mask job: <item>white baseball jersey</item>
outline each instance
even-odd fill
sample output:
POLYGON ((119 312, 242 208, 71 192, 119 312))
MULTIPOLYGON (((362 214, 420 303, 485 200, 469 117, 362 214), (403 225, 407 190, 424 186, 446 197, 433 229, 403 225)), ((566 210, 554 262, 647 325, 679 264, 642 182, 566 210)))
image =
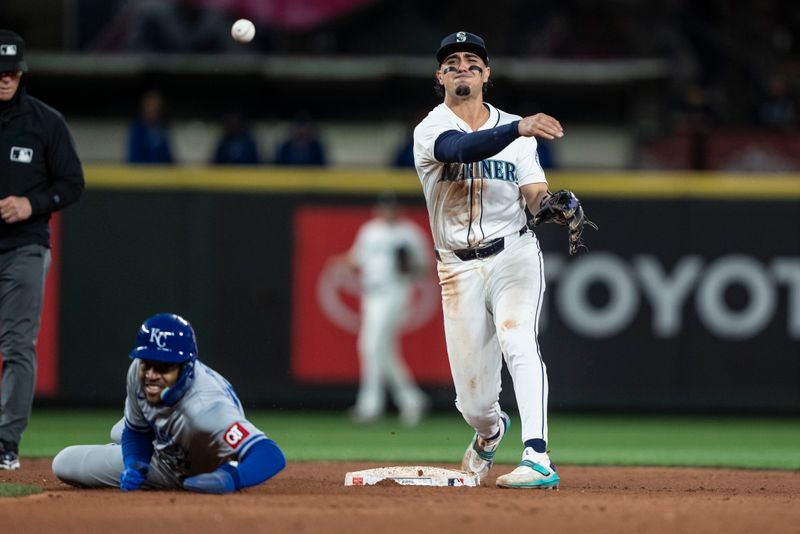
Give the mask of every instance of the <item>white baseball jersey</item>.
POLYGON ((265 438, 264 434, 245 418, 241 405, 232 387, 225 378, 199 361, 195 362, 194 380, 186 393, 174 406, 152 405, 147 402, 141 388, 138 371, 140 361, 136 358, 129 368, 127 378, 127 395, 124 414, 127 423, 133 430, 146 431, 152 429, 155 433, 155 446, 154 455, 178 477, 189 476, 213 471, 226 461, 237 460, 256 442, 265 438))
MULTIPOLYGON (((438 162, 434 155, 434 146, 437 138, 445 131, 458 130, 469 133, 473 130, 448 107, 443 103, 431 111, 414 131, 414 160, 424 190, 435 247, 439 250, 455 250, 475 247, 481 243, 518 232, 526 223, 524 203, 519 186, 547 181, 539 163, 536 149, 537 143, 535 137, 519 137, 497 154, 483 161, 467 164, 438 162)), ((522 119, 518 116, 506 113, 488 104, 484 104, 489 109, 489 118, 480 130, 489 129, 522 119)))
POLYGON ((392 223, 376 218, 362 225, 357 234, 349 254, 356 262, 361 269, 363 286, 367 290, 385 285, 410 282, 410 275, 399 272, 397 255, 400 248, 405 247, 412 265, 420 269, 428 262, 429 257, 426 253, 429 246, 420 228, 411 221, 400 219, 392 223))

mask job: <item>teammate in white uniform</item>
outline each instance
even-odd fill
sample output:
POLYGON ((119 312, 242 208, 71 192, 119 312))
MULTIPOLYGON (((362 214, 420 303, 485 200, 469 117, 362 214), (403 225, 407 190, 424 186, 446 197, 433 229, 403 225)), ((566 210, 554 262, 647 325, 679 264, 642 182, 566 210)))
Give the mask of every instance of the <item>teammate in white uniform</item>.
POLYGON ((534 214, 548 194, 546 178, 538 162, 535 136, 553 139, 564 136, 559 121, 543 113, 525 117, 508 114, 484 102, 483 95, 491 74, 484 40, 469 32, 458 32, 444 38, 436 56, 440 66, 435 74, 444 102, 432 110, 414 131, 414 160, 425 194, 436 252, 442 295, 446 341, 457 398, 455 403, 467 422, 476 432, 465 453, 461 467, 486 479, 497 448, 511 422, 499 405, 502 357, 512 377, 521 421, 523 460, 513 472, 497 477, 497 486, 516 488, 556 488, 560 480, 547 454, 547 406, 548 382, 536 335, 545 287, 541 249, 537 239, 527 227, 526 207, 534 214))
POLYGON ((418 425, 430 405, 429 399, 417 386, 402 357, 400 344, 401 330, 410 299, 414 280, 429 270, 432 260, 428 248, 428 243, 418 226, 401 215, 401 207, 392 194, 382 194, 375 208, 375 217, 366 222, 359 230, 350 251, 342 258, 350 267, 360 271, 362 284, 361 307, 361 325, 358 338, 358 348, 360 363, 360 385, 356 403, 351 412, 355 422, 368 423, 377 420, 384 414, 387 388, 398 408, 401 422, 408 426, 418 425))
POLYGON ((285 459, 279 447, 246 419, 240 403, 232 387, 225 378, 197 360, 195 334, 188 322, 175 314, 157 314, 143 323, 137 336, 137 345, 130 354, 133 361, 128 370, 124 418, 111 431, 112 444, 72 446, 61 451, 53 460, 53 473, 63 482, 82 487, 120 487, 124 492, 141 488, 184 489, 207 493, 227 493, 258 484, 272 477, 285 467, 285 459))

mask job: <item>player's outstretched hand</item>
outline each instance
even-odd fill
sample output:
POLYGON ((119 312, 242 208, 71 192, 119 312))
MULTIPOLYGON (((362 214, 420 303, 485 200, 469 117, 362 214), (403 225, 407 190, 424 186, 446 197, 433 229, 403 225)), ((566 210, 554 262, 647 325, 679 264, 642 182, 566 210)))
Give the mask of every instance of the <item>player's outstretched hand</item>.
POLYGON ((184 489, 197 492, 206 493, 219 494, 230 493, 239 490, 241 486, 237 469, 233 466, 229 464, 225 464, 216 470, 210 473, 206 473, 190 477, 184 480, 183 485, 184 489))
POLYGON ((132 491, 139 490, 146 479, 149 468, 149 466, 140 462, 134 462, 124 469, 120 475, 120 489, 123 491, 132 491))
POLYGON ((518 125, 518 130, 520 135, 526 137, 537 136, 551 140, 563 137, 564 133, 560 122, 551 116, 541 113, 522 118, 518 125))

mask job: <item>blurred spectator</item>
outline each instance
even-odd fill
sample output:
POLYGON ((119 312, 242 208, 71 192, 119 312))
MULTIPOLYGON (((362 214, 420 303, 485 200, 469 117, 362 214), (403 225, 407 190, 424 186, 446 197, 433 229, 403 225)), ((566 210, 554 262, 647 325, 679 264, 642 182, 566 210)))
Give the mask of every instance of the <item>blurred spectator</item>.
POLYGON ((132 163, 157 164, 170 164, 174 163, 171 146, 169 127, 164 117, 164 104, 162 94, 155 90, 150 90, 143 95, 140 106, 140 115, 132 124, 129 131, 127 162, 132 163))
POLYGON ((766 93, 760 103, 758 113, 758 118, 761 125, 772 128, 787 129, 794 127, 797 122, 797 101, 791 93, 785 76, 781 73, 774 73, 769 78, 766 89, 766 93))
POLYGON ((554 169, 556 166, 556 162, 550 142, 541 138, 537 138, 537 155, 541 168, 545 170, 554 169))
POLYGON ((415 128, 427 115, 429 110, 425 108, 417 111, 411 116, 410 120, 406 122, 406 131, 405 136, 401 143, 397 148, 393 155, 392 166, 398 168, 411 168, 415 167, 415 163, 413 153, 413 144, 414 146, 413 133, 415 128))
POLYGON ((717 116, 708 91, 700 85, 695 83, 687 86, 673 111, 673 130, 680 135, 685 135, 689 144, 688 167, 693 170, 705 170, 709 168, 708 158, 709 154, 709 136, 712 128, 717 121, 717 116))
POLYGON ((300 112, 294 116, 289 127, 289 137, 278 146, 275 163, 279 165, 314 166, 325 166, 327 162, 324 146, 319 138, 316 127, 308 113, 300 112))
POLYGON ((217 9, 176 0, 140 0, 135 6, 134 16, 128 18, 133 24, 125 46, 128 50, 140 52, 216 52, 234 49, 236 44, 230 37, 230 17, 217 9))
POLYGON ((404 139, 401 145, 397 149, 394 155, 393 166, 399 168, 414 167, 415 165, 413 153, 413 136, 409 134, 404 139))
POLYGON ((256 165, 261 162, 255 136, 241 111, 232 109, 222 117, 223 131, 215 150, 211 163, 216 164, 247 165, 256 165))

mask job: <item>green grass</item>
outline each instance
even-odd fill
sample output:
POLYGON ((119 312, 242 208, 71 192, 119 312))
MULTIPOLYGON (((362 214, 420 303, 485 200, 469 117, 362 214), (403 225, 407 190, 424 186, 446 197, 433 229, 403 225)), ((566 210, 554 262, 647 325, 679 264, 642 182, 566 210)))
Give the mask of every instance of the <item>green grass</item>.
MULTIPOLYGON (((558 464, 607 465, 649 465, 800 469, 800 418, 730 417, 563 415, 554 413, 550 418, 550 446, 553 460, 558 464)), ((457 412, 435 414, 414 429, 401 427, 394 416, 370 427, 353 425, 344 414, 331 413, 273 412, 250 411, 248 418, 277 442, 290 460, 367 460, 387 462, 458 463, 471 436, 471 431, 457 412)), ((22 456, 53 456, 66 445, 109 442, 108 431, 121 415, 119 411, 57 411, 35 410, 29 428, 23 437, 22 456)), ((516 463, 521 452, 518 415, 512 413, 512 428, 497 456, 497 462, 516 463)))
POLYGON ((21 497, 41 493, 42 491, 41 487, 26 484, 4 483, 0 483, 0 498, 7 497, 21 497))

